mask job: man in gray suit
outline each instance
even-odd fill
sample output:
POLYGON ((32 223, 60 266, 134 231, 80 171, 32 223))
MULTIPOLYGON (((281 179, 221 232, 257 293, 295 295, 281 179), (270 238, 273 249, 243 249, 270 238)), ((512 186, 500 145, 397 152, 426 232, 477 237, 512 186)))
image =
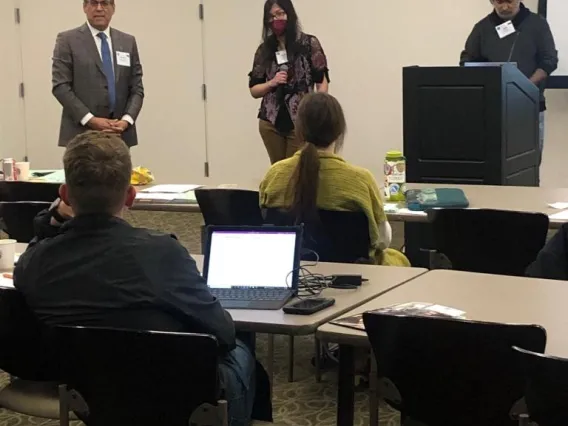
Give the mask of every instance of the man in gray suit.
POLYGON ((52 80, 53 85, 52 92, 63 107, 59 141, 59 146, 65 146, 77 135, 89 129, 120 134, 129 148, 138 144, 135 122, 143 106, 144 90, 142 80, 143 73, 135 37, 109 27, 116 8, 114 0, 83 0, 83 7, 88 22, 78 28, 61 33, 57 37, 53 57, 52 80))

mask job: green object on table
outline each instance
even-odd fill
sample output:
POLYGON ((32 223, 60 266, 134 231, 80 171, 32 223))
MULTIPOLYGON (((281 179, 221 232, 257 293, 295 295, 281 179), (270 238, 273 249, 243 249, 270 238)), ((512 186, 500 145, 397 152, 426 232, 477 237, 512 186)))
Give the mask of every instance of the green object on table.
POLYGON ((394 202, 403 201, 405 200, 406 183, 406 160, 402 152, 394 150, 395 151, 388 151, 385 158, 384 169, 385 180, 384 184, 386 201, 394 202))

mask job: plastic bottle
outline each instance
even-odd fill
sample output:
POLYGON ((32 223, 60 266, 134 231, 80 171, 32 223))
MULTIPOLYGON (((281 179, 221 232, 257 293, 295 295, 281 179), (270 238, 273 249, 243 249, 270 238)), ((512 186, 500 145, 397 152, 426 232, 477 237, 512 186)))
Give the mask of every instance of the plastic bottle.
POLYGON ((384 188, 385 192, 385 200, 392 202, 405 201, 406 183, 406 159, 401 151, 388 151, 385 158, 384 170, 385 178, 384 188))

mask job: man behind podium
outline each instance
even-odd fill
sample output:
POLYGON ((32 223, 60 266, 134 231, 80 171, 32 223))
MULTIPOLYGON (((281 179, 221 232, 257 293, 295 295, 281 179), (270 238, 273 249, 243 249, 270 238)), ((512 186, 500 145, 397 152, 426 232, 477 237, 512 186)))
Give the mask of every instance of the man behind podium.
POLYGON ((135 122, 142 108, 144 93, 142 81, 142 68, 135 38, 109 26, 116 8, 114 0, 83 0, 83 8, 88 22, 78 28, 61 33, 57 37, 53 57, 52 80, 53 85, 52 92, 63 107, 59 141, 59 146, 65 146, 77 135, 89 129, 119 134, 129 148, 138 144, 135 122))
POLYGON ((516 63, 520 71, 535 84, 539 87, 541 95, 539 124, 540 130, 540 150, 542 154, 544 138, 544 112, 546 108, 544 93, 546 79, 558 66, 558 54, 550 27, 545 19, 527 9, 520 0, 489 0, 495 10, 476 24, 466 42, 465 49, 461 54, 460 65, 469 62, 511 62, 516 63))

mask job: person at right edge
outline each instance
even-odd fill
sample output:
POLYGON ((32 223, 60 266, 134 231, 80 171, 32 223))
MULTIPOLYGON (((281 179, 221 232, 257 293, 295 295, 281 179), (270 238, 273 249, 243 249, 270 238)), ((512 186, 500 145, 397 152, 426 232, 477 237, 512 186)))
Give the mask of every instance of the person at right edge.
POLYGON ((539 140, 540 162, 542 158, 544 140, 544 112, 546 108, 544 93, 547 77, 555 71, 558 65, 558 54, 550 27, 546 20, 537 14, 533 13, 519 0, 489 0, 495 10, 475 25, 466 42, 465 49, 461 54, 460 63, 461 67, 468 62, 509 62, 516 63, 521 72, 540 89, 539 140), (512 22, 514 28, 499 31, 498 27, 508 21, 512 22))
POLYGON ((249 75, 249 86, 252 97, 256 99, 263 98, 259 114, 259 131, 272 164, 292 156, 301 146, 295 131, 295 121, 299 104, 303 97, 315 89, 319 92, 328 92, 329 76, 326 56, 318 39, 314 36, 302 33, 297 14, 291 0, 267 0, 264 6, 263 41, 256 51, 253 68, 249 75))

